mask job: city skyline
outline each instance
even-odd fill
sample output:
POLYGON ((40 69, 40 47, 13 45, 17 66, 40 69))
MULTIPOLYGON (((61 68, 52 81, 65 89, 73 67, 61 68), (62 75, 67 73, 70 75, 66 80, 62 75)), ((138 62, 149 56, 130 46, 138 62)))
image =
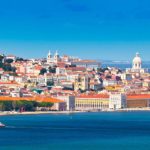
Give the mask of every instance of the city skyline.
POLYGON ((61 0, 51 1, 46 0, 30 1, 29 0, 23 1, 16 0, 12 2, 11 0, 1 1, 0 10, 0 48, 1 52, 9 54, 14 54, 21 57, 33 58, 45 57, 49 49, 54 51, 58 49, 61 54, 66 54, 83 58, 117 60, 132 60, 136 52, 140 53, 143 60, 149 60, 150 38, 150 31, 149 27, 150 23, 149 0, 137 1, 137 0, 121 2, 119 0, 109 1, 111 0, 103 1, 95 0, 91 2, 90 0, 76 1, 61 0))
MULTIPOLYGON (((61 52, 63 51, 55 50, 49 50, 46 55, 42 57, 43 56, 39 57, 36 57, 38 58, 34 57, 30 56, 31 57, 27 57, 16 55, 13 53, 8 53, 6 52, 5 54, 5 51, 0 51, 1 56, 2 55, 9 56, 13 55, 11 56, 15 56, 19 58, 28 59, 40 59, 47 58, 47 57, 49 54, 50 53, 53 58, 56 54, 57 53, 60 57, 67 56, 71 57, 72 58, 78 58, 82 60, 83 59, 87 60, 92 58, 91 57, 87 58, 88 57, 82 57, 82 59, 79 55, 77 56, 69 55, 66 53, 61 52)), ((118 62, 122 63, 120 62, 124 63, 122 62, 126 63, 124 62, 128 63, 132 63, 132 61, 133 57, 138 53, 141 57, 141 53, 140 53, 137 51, 133 56, 131 59, 110 59, 106 58, 108 59, 103 58, 105 59, 96 58, 98 59, 94 58, 92 59, 95 60, 101 61, 106 63, 106 62, 108 63, 111 62, 109 63, 113 62, 120 63, 118 62)), ((150 60, 145 60, 142 62, 150 62, 150 60)))

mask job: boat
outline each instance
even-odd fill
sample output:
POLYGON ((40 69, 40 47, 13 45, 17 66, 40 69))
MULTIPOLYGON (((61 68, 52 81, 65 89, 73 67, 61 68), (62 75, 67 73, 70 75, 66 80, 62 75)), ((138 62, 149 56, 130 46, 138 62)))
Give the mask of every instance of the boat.
POLYGON ((5 127, 5 125, 4 124, 0 122, 0 128, 5 127))

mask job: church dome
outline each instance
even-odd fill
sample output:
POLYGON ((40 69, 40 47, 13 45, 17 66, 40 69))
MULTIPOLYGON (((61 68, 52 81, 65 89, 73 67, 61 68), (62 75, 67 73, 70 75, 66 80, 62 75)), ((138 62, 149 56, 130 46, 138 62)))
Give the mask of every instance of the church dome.
POLYGON ((141 69, 142 65, 142 61, 139 55, 139 53, 136 53, 136 55, 134 59, 133 60, 133 69, 137 69, 135 70, 140 69, 141 69))
POLYGON ((133 63, 136 64, 141 64, 142 62, 141 57, 140 59, 139 53, 136 53, 136 55, 134 59, 133 58, 133 63))

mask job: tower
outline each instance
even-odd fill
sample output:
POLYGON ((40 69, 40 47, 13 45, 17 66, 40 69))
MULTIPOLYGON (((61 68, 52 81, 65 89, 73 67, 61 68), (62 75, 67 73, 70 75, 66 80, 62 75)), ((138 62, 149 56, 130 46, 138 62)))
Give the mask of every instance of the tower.
POLYGON ((52 63, 53 61, 53 60, 50 50, 47 56, 47 63, 52 63))
POLYGON ((55 63, 59 62, 60 58, 58 53, 57 50, 54 56, 54 63, 55 63))

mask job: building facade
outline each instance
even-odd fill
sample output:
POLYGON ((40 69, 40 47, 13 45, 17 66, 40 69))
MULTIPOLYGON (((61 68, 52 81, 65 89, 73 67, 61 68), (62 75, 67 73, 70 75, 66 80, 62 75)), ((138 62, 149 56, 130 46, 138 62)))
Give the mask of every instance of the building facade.
POLYGON ((75 104, 75 110, 80 111, 95 111, 108 110, 109 108, 109 95, 99 94, 95 94, 97 95, 83 95, 76 97, 75 104))
POLYGON ((143 108, 150 107, 150 94, 131 94, 133 95, 128 95, 127 98, 127 107, 130 108, 143 108))
POLYGON ((142 68, 142 60, 139 53, 137 52, 135 57, 134 58, 132 62, 132 68, 127 68, 126 71, 128 73, 144 73, 148 72, 148 69, 146 69, 142 68))
POLYGON ((66 104, 66 111, 74 111, 75 109, 75 96, 65 96, 61 95, 60 97, 58 94, 57 99, 59 99, 65 102, 66 104))
POLYGON ((127 107, 126 99, 126 95, 121 93, 112 93, 110 94, 109 103, 109 109, 113 110, 122 109, 127 107))

